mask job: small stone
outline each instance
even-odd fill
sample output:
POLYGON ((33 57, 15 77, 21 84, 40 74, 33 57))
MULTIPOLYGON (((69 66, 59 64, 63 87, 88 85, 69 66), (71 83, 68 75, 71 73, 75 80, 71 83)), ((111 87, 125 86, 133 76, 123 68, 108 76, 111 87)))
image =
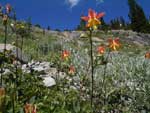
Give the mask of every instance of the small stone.
POLYGON ((35 67, 32 69, 39 72, 44 71, 44 68, 42 67, 35 67))
POLYGON ((12 72, 8 69, 5 69, 3 74, 5 74, 3 75, 8 74, 12 72))
POLYGON ((49 87, 56 85, 56 84, 55 80, 51 77, 44 77, 43 80, 44 78, 43 83, 44 81, 44 86, 49 87))

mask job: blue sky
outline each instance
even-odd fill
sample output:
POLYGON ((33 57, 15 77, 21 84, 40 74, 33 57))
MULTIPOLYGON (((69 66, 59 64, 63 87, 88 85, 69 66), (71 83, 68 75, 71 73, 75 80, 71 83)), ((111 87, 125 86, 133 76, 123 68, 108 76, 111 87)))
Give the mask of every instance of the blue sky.
MULTIPOLYGON (((110 20, 111 19, 122 16, 128 21, 128 9, 127 0, 0 0, 0 3, 3 5, 7 3, 10 3, 15 9, 17 13, 17 18, 20 20, 27 20, 28 16, 32 18, 32 23, 35 24, 39 24, 43 27, 47 28, 48 24, 52 29, 57 29, 55 28, 62 29, 74 29, 79 23, 81 14, 87 15, 89 7, 97 11, 98 12, 105 12, 106 14, 104 18, 106 22, 109 22, 110 20)), ((147 16, 149 16, 150 15, 150 11, 149 0, 137 0, 143 8, 147 16)))

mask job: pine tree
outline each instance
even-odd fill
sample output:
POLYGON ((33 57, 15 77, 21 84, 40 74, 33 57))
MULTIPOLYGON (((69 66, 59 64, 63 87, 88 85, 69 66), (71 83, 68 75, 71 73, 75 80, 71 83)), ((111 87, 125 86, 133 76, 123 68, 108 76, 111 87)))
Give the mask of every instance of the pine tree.
MULTIPOLYGON (((77 27, 77 30, 86 30, 85 25, 86 27, 86 22, 84 20, 80 19, 80 23, 77 27)), ((82 16, 81 15, 81 17, 82 17, 82 16)))
POLYGON ((143 33, 148 32, 149 32, 149 25, 143 10, 141 6, 137 4, 138 3, 134 0, 128 0, 129 10, 129 17, 131 21, 131 27, 133 31, 141 32, 145 32, 143 33))
POLYGON ((111 30, 112 29, 120 29, 121 28, 120 24, 121 26, 121 22, 119 18, 117 18, 110 21, 111 30))
POLYGON ((98 29, 106 31, 110 28, 109 27, 105 22, 103 18, 100 19, 101 24, 98 28, 98 29))
POLYGON ((125 28, 126 27, 126 23, 123 17, 121 15, 120 20, 121 27, 120 25, 121 28, 125 28))
POLYGON ((28 34, 31 35, 32 27, 31 17, 30 16, 27 20, 27 22, 28 34))
POLYGON ((48 31, 51 29, 49 25, 47 28, 48 31))

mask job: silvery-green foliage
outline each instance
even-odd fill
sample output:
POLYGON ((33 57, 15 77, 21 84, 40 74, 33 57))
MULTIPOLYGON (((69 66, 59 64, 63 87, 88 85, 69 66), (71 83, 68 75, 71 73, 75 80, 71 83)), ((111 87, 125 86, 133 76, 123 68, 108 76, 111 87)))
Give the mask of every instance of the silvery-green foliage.
MULTIPOLYGON (((109 94, 113 92, 113 90, 121 88, 120 89, 128 88, 128 90, 123 94, 128 95, 128 100, 129 98, 131 99, 130 103, 130 107, 132 107, 135 109, 149 109, 150 102, 147 100, 150 99, 149 93, 150 85, 149 80, 150 82, 150 60, 144 58, 144 56, 142 56, 130 57, 124 54, 112 53, 110 53, 108 62, 106 68, 106 81, 105 85, 107 92, 106 92, 107 94, 105 95, 111 95, 109 94)), ((100 66, 96 71, 96 76, 98 81, 97 83, 99 83, 99 81, 103 79, 104 73, 104 66, 100 66)))

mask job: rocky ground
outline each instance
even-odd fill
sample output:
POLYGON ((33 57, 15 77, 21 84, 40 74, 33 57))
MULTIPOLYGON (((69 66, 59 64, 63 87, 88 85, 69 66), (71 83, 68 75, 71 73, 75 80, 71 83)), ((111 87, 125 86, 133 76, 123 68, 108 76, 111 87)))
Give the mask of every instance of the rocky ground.
MULTIPOLYGON (((150 34, 147 34, 134 32, 130 30, 112 30, 107 32, 108 33, 112 33, 110 34, 125 36, 120 40, 125 41, 130 43, 137 44, 139 46, 146 46, 144 45, 149 46, 150 44, 150 34)), ((49 34, 50 34, 57 37, 65 39, 67 41, 79 38, 86 36, 84 34, 86 33, 83 31, 66 31, 62 32, 56 31, 47 31, 44 33, 49 34)), ((96 38, 95 36, 93 40, 98 41, 102 41, 104 40, 100 39, 101 38, 97 36, 96 38)), ((102 31, 101 31, 102 34, 106 33, 102 31)), ((36 29, 35 30, 36 32, 36 29)))
MULTIPOLYGON (((43 61, 33 61, 35 60, 29 61, 25 54, 23 54, 23 60, 24 64, 21 66, 24 72, 28 73, 32 70, 31 69, 33 70, 41 73, 40 77, 43 78, 43 83, 44 81, 45 86, 49 87, 55 85, 56 85, 56 77, 58 74, 60 78, 66 77, 65 76, 66 74, 62 72, 57 73, 59 72, 57 70, 55 67, 54 68, 52 63, 43 61)), ((132 44, 134 44, 140 47, 146 46, 150 46, 150 34, 146 34, 138 33, 130 31, 120 30, 113 30, 106 33, 111 34, 113 34, 118 36, 122 36, 120 38, 122 42, 132 44)), ((62 32, 56 31, 45 31, 46 36, 47 35, 51 35, 65 40, 65 42, 67 42, 84 37, 86 37, 85 32, 81 31, 66 31, 62 32)), ((16 55, 16 47, 10 44, 7 44, 7 50, 11 50, 12 52, 12 54, 16 55)), ((94 42, 103 42, 106 40, 103 38, 101 38, 97 36, 94 36, 93 39, 94 42)), ((43 32, 41 29, 36 28, 35 27, 34 32, 43 32)), ((4 48, 4 44, 0 44, 0 51, 2 52, 4 48)), ((21 51, 19 48, 18 51, 19 60, 21 60, 21 51)), ((79 41, 78 39, 78 42, 81 46, 84 42, 83 41, 79 41)), ((10 71, 6 69, 5 71, 6 73, 10 71)), ((104 32, 100 32, 103 33, 104 35, 104 32)), ((69 77, 68 79, 70 79, 69 77)))

